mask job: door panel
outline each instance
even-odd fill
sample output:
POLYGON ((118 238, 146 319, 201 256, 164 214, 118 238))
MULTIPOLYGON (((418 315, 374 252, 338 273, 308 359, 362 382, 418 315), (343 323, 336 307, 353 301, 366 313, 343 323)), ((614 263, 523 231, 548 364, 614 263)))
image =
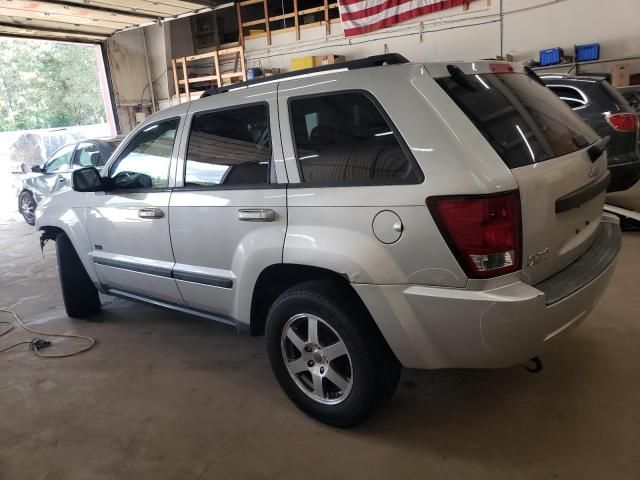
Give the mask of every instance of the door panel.
POLYGON ((282 261, 282 249, 286 227, 286 191, 283 184, 286 180, 280 144, 275 88, 271 85, 217 95, 200 102, 190 121, 190 134, 185 133, 176 176, 176 184, 169 209, 171 238, 175 259, 174 276, 186 304, 193 308, 228 316, 242 323, 249 323, 250 303, 245 299, 250 298, 256 279, 264 268, 282 261))
POLYGON ((168 214, 171 192, 169 188, 171 165, 175 163, 174 146, 180 119, 173 118, 148 126, 142 127, 121 151, 116 160, 106 168, 118 188, 112 192, 89 194, 86 222, 92 245, 92 256, 101 284, 177 304, 183 304, 182 299, 172 275, 174 260, 169 233, 169 219, 168 214))
POLYGON ((161 218, 141 218, 139 213, 141 209, 158 208, 167 213, 171 191, 145 193, 115 194, 96 193, 87 211, 86 221, 92 244, 92 257, 102 284, 144 294, 160 299, 181 303, 181 298, 171 274, 174 261, 168 231, 168 218, 166 214, 161 218))
POLYGON ((75 149, 75 145, 68 145, 59 149, 44 166, 44 172, 37 180, 37 185, 36 190, 40 197, 35 199, 38 201, 42 198, 65 188, 69 188, 70 182, 70 165, 73 155, 75 149))
POLYGON ((175 191, 171 200, 171 237, 176 261, 174 275, 185 302, 191 307, 214 312, 236 318, 236 298, 240 290, 251 287, 262 270, 270 265, 282 262, 282 246, 286 229, 286 190, 282 188, 257 190, 230 190, 214 192, 175 191), (274 211, 273 221, 261 222, 240 220, 241 210, 256 208, 274 211))

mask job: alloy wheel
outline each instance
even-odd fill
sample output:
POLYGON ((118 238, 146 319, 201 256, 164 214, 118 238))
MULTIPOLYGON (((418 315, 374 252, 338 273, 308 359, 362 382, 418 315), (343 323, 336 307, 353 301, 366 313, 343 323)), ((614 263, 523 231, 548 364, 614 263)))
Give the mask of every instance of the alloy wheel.
POLYGON ((324 320, 312 314, 301 313, 291 317, 284 326, 281 339, 281 347, 282 355, 286 368, 298 387, 308 396, 319 403, 330 405, 335 405, 345 400, 351 391, 353 384, 353 374, 351 357, 344 342, 338 333, 324 320))
POLYGON ((33 222, 35 219, 34 211, 35 213, 35 204, 31 198, 27 195, 23 195, 21 199, 20 206, 20 212, 23 216, 27 222, 33 222))

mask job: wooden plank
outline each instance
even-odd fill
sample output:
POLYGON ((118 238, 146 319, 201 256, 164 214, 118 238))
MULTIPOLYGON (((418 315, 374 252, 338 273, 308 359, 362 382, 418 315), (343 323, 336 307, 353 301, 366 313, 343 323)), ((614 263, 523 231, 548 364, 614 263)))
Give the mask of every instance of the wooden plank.
POLYGON ((172 58, 172 65, 173 73, 174 85, 175 93, 178 99, 178 104, 182 103, 181 102, 180 92, 179 87, 177 71, 177 67, 176 60, 172 58))
POLYGON ((244 27, 249 27, 257 25, 265 24, 267 21, 264 19, 258 19, 260 20, 255 20, 247 22, 243 22, 242 25, 244 27))
POLYGON ((243 76, 242 72, 227 72, 220 75, 223 80, 225 80, 233 78, 242 78, 243 76))
POLYGON ((215 74, 216 86, 219 86, 218 87, 222 86, 222 80, 220 75, 220 71, 219 56, 216 54, 214 57, 214 64, 215 74))
MULTIPOLYGON (((217 76, 215 75, 209 75, 211 76, 193 77, 189 78, 188 81, 189 84, 194 83, 204 82, 206 81, 217 80, 217 76)), ((179 80, 180 85, 185 85, 187 81, 183 80, 179 80)))
POLYGON ((282 20, 290 18, 294 18, 295 14, 293 13, 287 13, 289 14, 276 15, 278 16, 271 17, 270 16, 269 21, 273 22, 275 21, 282 20))
POLYGON ((207 58, 213 58, 216 54, 217 56, 217 52, 209 52, 209 53, 187 56, 185 61, 192 61, 207 58))
POLYGON ((242 80, 245 81, 247 80, 246 69, 245 61, 244 56, 244 52, 242 48, 239 52, 240 64, 241 66, 242 80))
POLYGON ((240 3, 237 3, 236 6, 237 19, 238 23, 239 36, 239 40, 238 40, 241 45, 243 44, 244 37, 243 30, 242 19, 241 8, 240 3))
POLYGON ((330 34, 330 30, 329 13, 329 5, 328 0, 324 0, 324 8, 325 30, 327 36, 331 35, 330 34))
POLYGON ((320 12, 324 10, 324 6, 319 6, 321 7, 315 7, 302 10, 299 11, 299 15, 304 15, 316 13, 320 12))
POLYGON ((267 41, 268 45, 271 45, 271 38, 270 25, 268 19, 269 17, 267 0, 263 0, 263 5, 265 22, 267 37, 267 41))
POLYGON ((264 0, 245 0, 241 2, 239 2, 239 4, 242 8, 243 7, 255 4, 263 3, 264 0))
POLYGON ((225 55, 235 53, 237 52, 244 53, 244 50, 242 46, 234 46, 236 47, 232 47, 218 50, 218 54, 221 55, 225 55))
POLYGON ((299 18, 298 4, 298 0, 293 0, 294 8, 294 26, 296 34, 296 40, 300 40, 299 18))
MULTIPOLYGON (((186 59, 187 58, 183 57, 180 60, 182 65, 183 75, 184 80, 188 80, 188 73, 186 65, 186 59)), ((184 83, 185 87, 185 92, 189 101, 191 101, 190 88, 189 83, 188 81, 184 83)))

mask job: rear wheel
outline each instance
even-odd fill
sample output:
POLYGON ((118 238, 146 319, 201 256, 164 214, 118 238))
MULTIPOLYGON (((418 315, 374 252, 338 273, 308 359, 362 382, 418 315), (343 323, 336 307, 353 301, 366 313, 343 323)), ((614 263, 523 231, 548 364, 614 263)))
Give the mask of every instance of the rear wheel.
POLYGON ((59 276, 62 289, 62 293, 66 311, 69 317, 81 318, 94 314, 100 311, 100 300, 97 290, 79 258, 77 253, 71 242, 66 234, 61 233, 56 236, 56 246, 59 276))
POLYGON ((35 200, 33 196, 30 191, 25 190, 20 194, 18 202, 19 210, 20 213, 28 224, 33 226, 35 223, 35 210, 37 205, 35 200))
POLYGON ((379 406, 391 397, 397 386, 401 368, 399 363, 374 325, 368 313, 344 288, 338 288, 329 282, 313 281, 295 286, 284 292, 273 304, 268 315, 266 329, 268 354, 272 368, 278 381, 288 396, 299 408, 312 417, 331 426, 346 427, 354 425, 364 420, 379 406))

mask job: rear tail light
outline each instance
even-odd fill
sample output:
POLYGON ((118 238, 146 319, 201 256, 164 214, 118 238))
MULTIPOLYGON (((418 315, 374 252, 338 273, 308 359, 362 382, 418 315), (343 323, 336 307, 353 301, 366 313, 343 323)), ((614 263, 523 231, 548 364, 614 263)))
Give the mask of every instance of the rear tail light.
POLYGON ((637 115, 633 113, 619 113, 617 114, 613 114, 606 117, 607 122, 617 131, 622 132, 634 132, 638 130, 640 122, 637 115))
POLYGON ((518 190, 494 195, 431 197, 426 202, 440 231, 468 276, 472 278, 486 278, 501 275, 519 270, 521 266, 521 223, 520 200, 518 190))

